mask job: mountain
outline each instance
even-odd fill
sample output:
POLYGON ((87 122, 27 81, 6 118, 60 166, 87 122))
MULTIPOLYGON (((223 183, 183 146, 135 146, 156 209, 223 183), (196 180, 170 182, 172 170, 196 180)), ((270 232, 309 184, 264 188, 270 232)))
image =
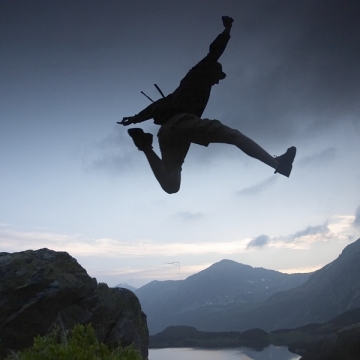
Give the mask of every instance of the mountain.
POLYGON ((134 291, 138 289, 137 288, 132 286, 125 283, 120 283, 120 284, 113 286, 116 288, 123 288, 133 291, 131 292, 136 292, 134 291))
POLYGON ((257 327, 270 331, 283 328, 293 328, 312 323, 321 323, 326 322, 348 310, 354 309, 360 306, 360 239, 345 248, 337 259, 311 275, 307 281, 298 287, 277 293, 272 296, 259 306, 245 311, 239 306, 209 315, 205 318, 197 312, 190 313, 177 320, 184 324, 196 327, 200 330, 215 331, 224 331, 233 330, 240 331, 257 327))
POLYGON ((311 323, 320 323, 328 321, 332 318, 343 313, 348 310, 354 309, 360 306, 360 239, 359 239, 344 249, 337 259, 311 275, 308 281, 296 288, 276 294, 269 298, 261 308, 257 309, 257 314, 251 314, 247 319, 253 318, 252 322, 257 323, 261 322, 264 329, 277 329, 285 327, 295 327, 311 323))
POLYGON ((308 280, 310 274, 286 274, 261 268, 255 268, 229 260, 222 260, 206 269, 183 280, 177 281, 154 281, 142 287, 135 291, 147 316, 150 334, 154 334, 171 325, 192 325, 204 331, 204 319, 211 318, 217 313, 238 307, 245 310, 256 306, 276 293, 296 287, 308 280), (190 324, 194 315, 199 320, 190 324))
POLYGON ((204 270, 181 281, 154 281, 135 291, 147 316, 149 329, 151 335, 161 331, 170 326, 184 325, 194 327, 200 331, 242 331, 253 328, 259 328, 269 331, 285 328, 294 328, 311 323, 324 323, 348 310, 360 307, 360 239, 345 248, 337 259, 312 274, 283 274, 275 271, 252 267, 227 260, 221 261, 204 270))
POLYGON ((327 360, 350 359, 360 359, 360 307, 352 310, 349 310, 323 324, 310 324, 291 330, 278 330, 271 333, 270 338, 275 341, 280 340, 276 345, 289 345, 289 351, 301 355, 301 360, 327 360), (292 340, 286 343, 284 340, 292 340))

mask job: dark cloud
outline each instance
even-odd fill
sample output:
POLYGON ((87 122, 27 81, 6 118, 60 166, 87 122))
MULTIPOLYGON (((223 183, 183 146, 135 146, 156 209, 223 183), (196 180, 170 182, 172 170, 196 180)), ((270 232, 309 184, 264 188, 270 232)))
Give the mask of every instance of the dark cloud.
POLYGON ((144 156, 136 149, 126 131, 119 127, 116 127, 113 132, 97 143, 92 144, 87 150, 84 159, 84 166, 87 171, 100 171, 115 175, 122 174, 137 166, 140 163, 139 159, 144 156))
POLYGON ((303 158, 297 162, 297 165, 302 166, 315 166, 317 167, 331 162, 335 159, 337 152, 337 151, 334 147, 330 147, 320 152, 307 157, 303 158))
POLYGON ((247 187, 237 192, 236 191, 236 195, 240 195, 251 196, 255 195, 264 191, 274 184, 277 181, 278 177, 274 176, 272 176, 257 184, 252 186, 247 187))
MULTIPOLYGON (((290 146, 296 138, 319 132, 335 123, 351 118, 358 123, 360 118, 360 61, 360 2, 352 0, 296 0, 292 1, 270 0, 249 1, 225 0, 209 4, 208 0, 161 0, 153 1, 143 0, 121 1, 116 0, 40 1, 15 0, 0 2, 0 41, 3 51, 1 75, 10 82, 16 77, 25 78, 20 70, 24 68, 32 83, 39 81, 48 82, 51 89, 59 89, 53 75, 59 72, 59 79, 65 77, 76 78, 80 91, 86 91, 91 79, 93 88, 100 84, 99 94, 110 99, 115 91, 133 94, 134 109, 138 112, 144 107, 139 90, 147 92, 153 83, 159 83, 166 94, 173 91, 187 71, 207 53, 209 44, 222 29, 220 16, 226 13, 235 18, 230 42, 221 60, 228 77, 215 87, 205 114, 209 118, 216 117, 257 141, 290 146), (103 85, 105 77, 115 84, 110 88, 103 85)), ((153 88, 152 96, 159 96, 153 88)), ((121 111, 129 104, 124 102, 121 111)), ((69 87, 66 92, 74 91, 69 87)), ((72 93, 77 98, 79 93, 72 93)))
POLYGON ((265 235, 261 235, 253 239, 247 244, 247 248, 259 247, 263 247, 267 245, 268 245, 271 240, 271 239, 269 236, 265 235))
POLYGON ((327 223, 326 223, 322 225, 310 226, 306 227, 306 228, 286 237, 286 242, 293 242, 302 237, 312 235, 325 235, 330 231, 327 225, 327 223))
POLYGON ((356 210, 355 214, 355 218, 353 224, 355 227, 359 227, 360 229, 360 206, 358 206, 358 208, 356 210))
POLYGON ((114 128, 114 130, 96 144, 93 146, 101 151, 116 150, 130 151, 134 149, 134 145, 131 139, 127 133, 121 125, 119 125, 114 128))
POLYGON ((234 124, 240 124, 244 132, 264 137, 271 135, 275 141, 295 136, 301 131, 303 135, 320 131, 335 122, 342 121, 351 116, 360 119, 360 105, 358 99, 360 95, 360 84, 357 80, 360 74, 360 64, 357 60, 360 56, 360 32, 359 11, 360 3, 353 1, 293 1, 289 2, 269 1, 267 5, 260 1, 251 7, 253 16, 241 24, 242 34, 235 32, 231 41, 242 43, 238 50, 233 50, 230 43, 227 51, 238 56, 238 66, 229 71, 230 84, 231 92, 219 96, 231 110, 223 115, 234 124), (232 104, 237 103, 238 113, 232 113, 232 104), (260 15, 259 20, 250 25, 256 14, 260 15))
POLYGON ((263 247, 268 245, 271 243, 292 243, 296 241, 300 238, 311 235, 321 235, 326 236, 330 231, 326 223, 322 225, 309 226, 304 229, 297 232, 293 234, 287 236, 275 237, 272 238, 266 235, 261 235, 257 237, 252 240, 247 244, 247 248, 259 247, 263 247))
POLYGON ((89 171, 89 170, 94 171, 100 171, 108 173, 112 175, 117 175, 125 173, 129 171, 137 162, 135 156, 132 154, 125 154, 123 155, 117 155, 119 156, 111 155, 107 155, 92 161, 90 165, 85 165, 85 169, 89 171))
POLYGON ((195 212, 186 211, 182 212, 178 212, 175 216, 175 217, 179 218, 183 221, 196 221, 202 219, 204 216, 204 214, 200 212, 195 212))

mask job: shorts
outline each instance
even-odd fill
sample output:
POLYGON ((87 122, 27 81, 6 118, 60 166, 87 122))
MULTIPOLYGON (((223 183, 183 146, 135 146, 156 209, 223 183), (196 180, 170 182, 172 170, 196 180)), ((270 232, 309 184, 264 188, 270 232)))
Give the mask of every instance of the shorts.
POLYGON ((191 144, 192 143, 204 146, 208 146, 210 142, 215 142, 217 139, 217 135, 223 126, 223 124, 218 120, 201 119, 194 115, 188 114, 179 114, 170 118, 166 123, 161 126, 157 135, 163 162, 170 171, 177 168, 181 168, 191 144))

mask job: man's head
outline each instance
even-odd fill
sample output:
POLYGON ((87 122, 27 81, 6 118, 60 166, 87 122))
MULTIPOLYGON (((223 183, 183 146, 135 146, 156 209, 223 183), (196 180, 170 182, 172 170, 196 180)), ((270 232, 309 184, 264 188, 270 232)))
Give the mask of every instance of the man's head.
POLYGON ((213 84, 218 84, 220 80, 224 79, 226 76, 226 75, 222 70, 222 66, 219 62, 215 62, 213 66, 212 73, 213 76, 212 79, 213 84))

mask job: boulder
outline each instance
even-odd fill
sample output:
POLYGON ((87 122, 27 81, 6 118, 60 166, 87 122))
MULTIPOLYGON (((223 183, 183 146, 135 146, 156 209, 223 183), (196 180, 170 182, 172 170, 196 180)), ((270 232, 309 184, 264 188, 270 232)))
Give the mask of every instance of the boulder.
POLYGON ((148 350, 149 336, 146 319, 146 315, 142 311, 138 298, 129 290, 121 288, 110 288, 104 283, 97 283, 96 278, 91 278, 75 259, 65 252, 57 252, 45 248, 35 251, 31 250, 15 253, 0 253, 0 335, 2 356, 9 350, 20 350, 31 346, 36 335, 43 335, 47 334, 51 326, 60 318, 66 329, 71 329, 77 323, 84 324, 91 323, 100 341, 110 345, 119 342, 124 345, 134 343, 136 348, 140 350, 144 359, 148 358, 148 350))

